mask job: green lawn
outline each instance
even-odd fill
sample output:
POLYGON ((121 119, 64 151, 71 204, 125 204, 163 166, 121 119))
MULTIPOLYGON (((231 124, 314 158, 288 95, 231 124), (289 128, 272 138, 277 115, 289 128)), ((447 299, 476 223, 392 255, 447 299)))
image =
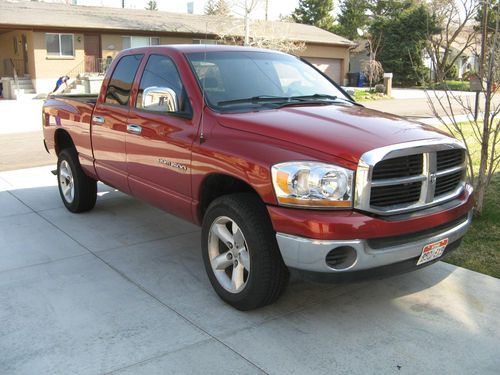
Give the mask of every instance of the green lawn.
POLYGON ((370 101, 384 99, 390 99, 392 98, 388 96, 381 93, 377 93, 372 89, 373 90, 363 89, 355 89, 355 93, 354 93, 353 97, 357 102, 370 101))
POLYGON ((430 88, 432 89, 439 90, 463 91, 470 91, 470 85, 469 81, 449 80, 448 80, 441 83, 436 84, 432 84, 430 88))
MULTIPOLYGON (((486 196, 482 215, 478 218, 474 218, 471 228, 465 237, 460 248, 451 253, 445 260, 446 262, 498 278, 500 278, 500 171, 497 172, 493 179, 486 196)), ((466 134, 469 145, 473 152, 472 156, 474 169, 477 170, 479 163, 479 144, 473 138, 472 133, 472 129, 467 129, 466 134)))

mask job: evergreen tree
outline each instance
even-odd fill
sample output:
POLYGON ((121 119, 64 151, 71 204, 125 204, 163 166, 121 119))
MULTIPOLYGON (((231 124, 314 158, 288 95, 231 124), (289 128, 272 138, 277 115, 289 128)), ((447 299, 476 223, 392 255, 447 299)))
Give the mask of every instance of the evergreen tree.
POLYGON ((375 17, 370 27, 370 34, 382 42, 376 58, 382 63, 384 71, 394 73, 394 80, 395 84, 418 85, 424 75, 425 69, 423 62, 423 55, 430 29, 438 30, 436 18, 431 15, 426 5, 418 0, 397 1, 397 10, 379 7, 382 15, 375 17))
POLYGON ((351 40, 359 39, 357 28, 363 29, 369 24, 369 18, 367 12, 369 5, 368 0, 343 0, 340 5, 341 12, 337 19, 338 23, 334 30, 337 34, 341 35, 351 40))
POLYGON ((154 10, 154 11, 158 10, 157 4, 156 0, 149 0, 147 4, 146 10, 154 10))
POLYGON ((299 5, 292 14, 293 20, 298 23, 313 25, 329 31, 333 30, 333 17, 331 13, 333 9, 333 0, 299 0, 299 5))

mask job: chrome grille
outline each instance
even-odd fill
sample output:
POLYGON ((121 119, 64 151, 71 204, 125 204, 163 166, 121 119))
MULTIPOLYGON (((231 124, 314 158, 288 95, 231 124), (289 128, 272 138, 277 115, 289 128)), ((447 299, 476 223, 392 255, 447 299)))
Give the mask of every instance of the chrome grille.
POLYGON ((437 171, 439 171, 454 167, 455 166, 463 164, 465 159, 465 154, 464 150, 458 149, 451 150, 445 150, 437 152, 437 171))
POLYGON ((465 151, 463 145, 457 141, 446 142, 430 140, 405 143, 373 150, 363 155, 359 162, 356 177, 355 207, 359 209, 385 215, 411 211, 434 205, 453 198, 459 195, 465 185, 465 151))
POLYGON ((384 207, 405 203, 409 203, 416 202, 420 199, 422 182, 414 182, 414 183, 385 186, 372 187, 370 201, 371 206, 384 207))
POLYGON ((378 180, 390 178, 405 177, 419 175, 422 173, 423 163, 423 157, 421 153, 416 155, 411 155, 390 159, 383 160, 375 165, 372 176, 372 180, 378 180))
POLYGON ((435 191, 435 196, 438 196, 454 191, 461 182, 463 178, 464 171, 463 170, 456 172, 441 177, 437 177, 435 191))

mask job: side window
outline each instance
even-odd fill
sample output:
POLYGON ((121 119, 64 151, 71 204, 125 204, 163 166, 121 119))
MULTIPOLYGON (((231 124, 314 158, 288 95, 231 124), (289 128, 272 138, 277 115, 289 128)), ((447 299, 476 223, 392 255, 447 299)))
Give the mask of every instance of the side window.
POLYGON ((151 55, 149 58, 142 75, 137 96, 136 107, 143 110, 167 113, 190 114, 189 102, 186 94, 179 74, 174 63, 169 57, 161 55, 151 55))
POLYGON ((108 104, 120 105, 124 106, 128 105, 133 80, 143 56, 141 53, 137 55, 131 55, 122 57, 114 70, 106 92, 105 103, 108 104))

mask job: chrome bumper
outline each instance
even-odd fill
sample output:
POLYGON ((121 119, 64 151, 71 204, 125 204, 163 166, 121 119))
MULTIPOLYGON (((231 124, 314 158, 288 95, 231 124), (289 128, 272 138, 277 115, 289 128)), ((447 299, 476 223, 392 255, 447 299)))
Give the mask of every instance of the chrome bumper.
POLYGON ((447 238, 450 245, 464 236, 472 221, 472 212, 469 212, 465 221, 443 231, 438 231, 418 240, 394 246, 375 249, 369 246, 369 240, 317 240, 280 233, 276 234, 277 240, 284 263, 289 267, 305 271, 329 273, 341 273, 376 268, 400 262, 417 257, 421 254, 423 247, 429 244, 447 238), (351 247, 356 251, 356 260, 346 268, 338 269, 330 267, 326 262, 326 257, 334 248, 351 247))

